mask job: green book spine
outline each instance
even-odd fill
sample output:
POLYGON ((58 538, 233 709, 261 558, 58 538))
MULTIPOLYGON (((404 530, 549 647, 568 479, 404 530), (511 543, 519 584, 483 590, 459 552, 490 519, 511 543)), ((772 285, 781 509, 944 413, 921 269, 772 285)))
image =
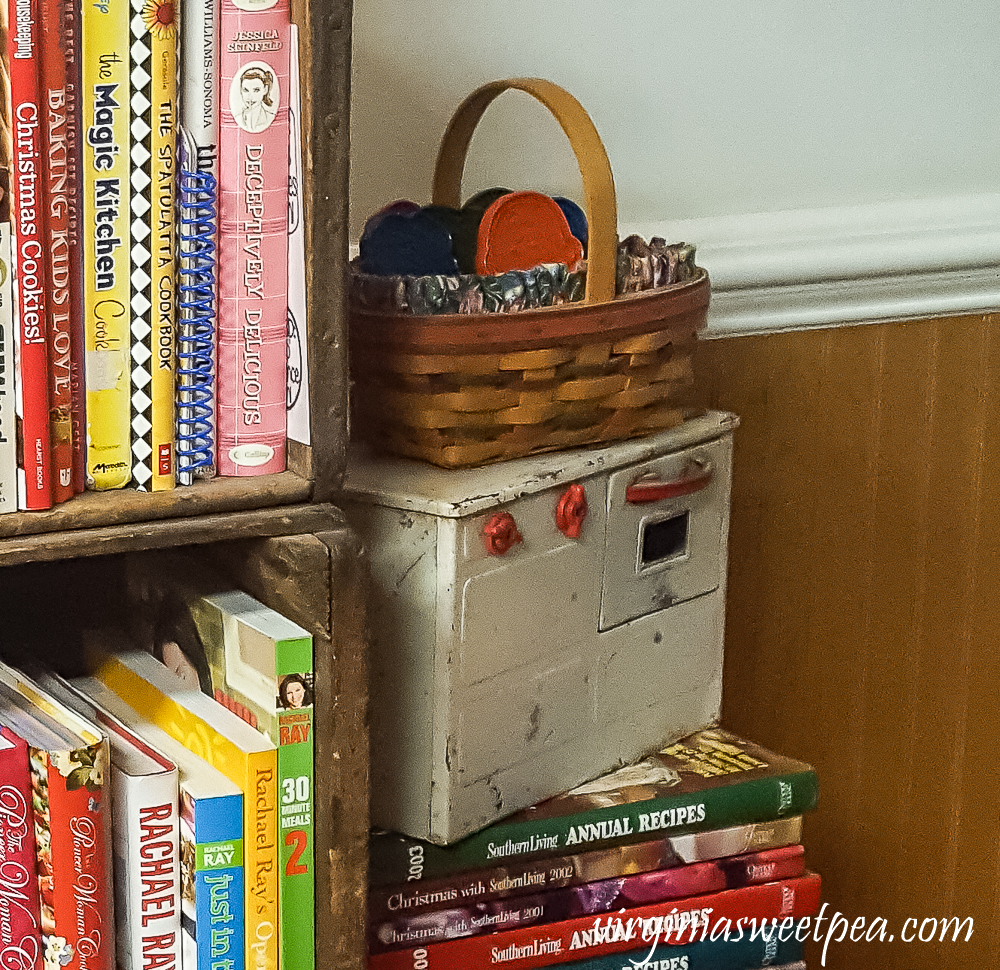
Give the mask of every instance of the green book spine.
POLYGON ((273 742, 276 748, 277 834, 277 960, 282 970, 315 970, 315 920, 313 639, 309 631, 243 591, 233 589, 229 581, 187 555, 160 553, 154 557, 140 554, 128 557, 129 592, 136 607, 131 618, 133 638, 152 654, 185 674, 191 684, 215 699, 273 742))
MULTIPOLYGON (((280 947, 282 967, 306 970, 314 966, 315 922, 312 916, 315 912, 315 877, 313 799, 314 772, 313 735, 313 709, 311 705, 296 709, 283 709, 278 712, 278 737, 274 739, 278 746, 279 802, 279 858, 281 866, 279 877, 279 895, 282 926, 280 947)), ((301 642, 284 643, 290 650, 279 650, 279 684, 288 676, 312 671, 311 641, 309 647, 308 668, 297 657, 301 642)))
POLYGON ((511 860, 587 850, 608 844, 634 842, 660 834, 679 835, 800 815, 816 807, 819 783, 810 765, 774 754, 723 731, 713 730, 690 736, 643 761, 511 816, 447 847, 391 833, 376 833, 371 839, 370 884, 392 885, 434 878, 511 860))
POLYGON ((313 730, 313 645, 310 633, 241 591, 234 590, 199 597, 190 607, 201 637, 216 698, 268 736, 277 746, 278 798, 278 890, 280 921, 279 947, 280 967, 307 970, 314 968, 315 871, 313 805, 314 767, 313 730))

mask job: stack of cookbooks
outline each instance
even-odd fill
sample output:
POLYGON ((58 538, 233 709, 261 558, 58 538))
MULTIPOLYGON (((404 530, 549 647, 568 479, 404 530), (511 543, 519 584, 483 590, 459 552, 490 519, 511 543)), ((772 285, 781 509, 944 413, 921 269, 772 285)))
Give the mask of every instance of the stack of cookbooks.
POLYGON ((21 667, 0 663, 0 967, 32 970, 311 970, 315 965, 315 912, 313 755, 313 640, 310 632, 237 589, 197 589, 191 568, 174 584, 152 572, 152 558, 132 557, 128 562, 134 631, 95 629, 79 634, 80 663, 90 674, 62 676, 45 665, 48 640, 0 644, 21 667))
POLYGON ((459 970, 495 966, 516 970, 555 965, 582 970, 618 970, 644 966, 660 970, 740 970, 763 966, 804 968, 803 945, 820 905, 820 878, 806 868, 802 840, 803 815, 817 805, 817 777, 809 765, 772 752, 721 729, 707 729, 688 736, 645 758, 506 818, 450 846, 438 846, 389 832, 372 833, 369 909, 369 970, 459 970))

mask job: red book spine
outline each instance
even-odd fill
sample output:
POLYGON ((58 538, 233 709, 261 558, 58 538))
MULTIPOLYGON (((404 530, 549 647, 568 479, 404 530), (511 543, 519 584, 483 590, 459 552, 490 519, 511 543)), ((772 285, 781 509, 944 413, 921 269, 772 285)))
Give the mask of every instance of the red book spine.
POLYGON ((24 741, 5 727, 0 727, 0 967, 22 970, 40 970, 42 962, 41 918, 38 887, 31 786, 27 747, 24 741))
POLYGON ((52 507, 47 327, 46 313, 47 257, 43 202, 43 113, 40 108, 38 71, 40 44, 37 0, 9 0, 9 52, 13 135, 12 222, 15 253, 15 307, 19 348, 18 387, 21 421, 20 465, 23 473, 18 504, 31 511, 52 507))
POLYGON ((288 0, 264 3, 255 0, 222 0, 220 19, 220 150, 218 356, 218 468, 221 475, 250 476, 285 470, 287 397, 287 282, 290 20, 288 0))
POLYGON ((73 490, 77 495, 86 489, 86 394, 84 378, 85 339, 83 297, 83 244, 80 234, 80 184, 82 160, 82 133, 80 119, 81 79, 80 42, 80 13, 74 0, 62 0, 62 45, 65 56, 66 84, 66 113, 69 148, 68 165, 69 198, 75 202, 69 207, 70 297, 70 312, 72 349, 71 356, 72 447, 73 451, 73 490))
POLYGON ((369 957, 368 970, 448 970, 499 967, 509 970, 526 970, 662 944, 684 944, 729 935, 730 940, 746 936, 764 920, 798 919, 818 913, 820 900, 820 877, 809 872, 801 877, 662 902, 604 916, 590 916, 374 954, 369 957))
POLYGON ((47 233, 49 291, 47 295, 49 362, 49 406, 51 437, 53 502, 60 503, 73 496, 72 387, 71 255, 69 223, 70 201, 69 167, 70 163, 70 125, 68 120, 66 83, 67 71, 62 19, 63 0, 39 0, 41 33, 41 95, 44 114, 44 197, 47 233))
POLYGON ((373 952, 409 945, 417 938, 423 944, 585 916, 633 909, 638 906, 800 876, 805 870, 803 846, 796 845, 717 860, 694 863, 678 867, 599 880, 573 887, 562 887, 493 902, 462 904, 410 916, 403 915, 375 926, 370 943, 373 952))
POLYGON ((103 777, 94 771, 104 771, 106 752, 99 744, 89 748, 63 753, 49 759, 47 776, 50 819, 53 937, 46 941, 48 950, 57 947, 61 951, 60 962, 65 970, 114 970, 115 942, 113 921, 110 840, 110 809, 103 777))

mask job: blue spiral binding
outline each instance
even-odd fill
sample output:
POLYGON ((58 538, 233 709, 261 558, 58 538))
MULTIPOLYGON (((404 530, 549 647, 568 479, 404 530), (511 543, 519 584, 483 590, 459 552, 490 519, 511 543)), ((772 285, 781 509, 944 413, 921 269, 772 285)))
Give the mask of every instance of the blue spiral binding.
POLYGON ((204 477, 213 473, 215 465, 214 455, 215 429, 213 356, 215 337, 216 249, 215 236, 216 222, 217 180, 209 172, 192 172, 181 168, 180 173, 179 202, 180 211, 179 224, 180 257, 179 276, 179 303, 181 322, 178 349, 178 428, 177 443, 178 469, 182 484, 190 484, 191 477, 204 477))

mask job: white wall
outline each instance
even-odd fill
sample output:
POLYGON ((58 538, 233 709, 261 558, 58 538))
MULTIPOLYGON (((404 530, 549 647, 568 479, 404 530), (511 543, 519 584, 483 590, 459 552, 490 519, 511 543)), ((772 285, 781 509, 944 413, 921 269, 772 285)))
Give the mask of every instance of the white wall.
MULTIPOLYGON (((713 326, 742 327, 749 298, 757 304, 756 326, 781 326, 973 309, 1000 304, 1000 283, 991 267, 1000 261, 1000 55, 997 8, 991 0, 841 0, 836 4, 805 0, 702 0, 682 4, 673 0, 355 0, 352 141, 352 233, 356 236, 367 215, 395 197, 427 201, 436 144, 456 102, 485 80, 516 75, 541 75, 565 86, 587 107, 605 143, 615 173, 621 234, 636 229, 694 242, 714 281, 713 326), (885 281, 889 302, 872 289, 863 301, 825 307, 826 320, 809 313, 782 268, 789 258, 796 266, 795 286, 865 278, 885 281), (913 306, 903 291, 914 271, 950 274, 913 306)), ((472 146, 466 193, 497 183, 580 197, 575 163, 557 125, 523 95, 508 95, 491 108, 472 146)))

